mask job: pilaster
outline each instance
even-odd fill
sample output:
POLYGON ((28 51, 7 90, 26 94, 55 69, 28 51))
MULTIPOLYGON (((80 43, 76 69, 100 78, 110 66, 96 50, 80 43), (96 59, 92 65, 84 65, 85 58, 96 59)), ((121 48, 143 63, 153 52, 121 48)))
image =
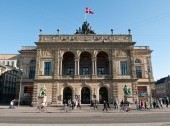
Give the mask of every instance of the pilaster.
POLYGON ((52 86, 52 105, 57 105, 57 84, 59 83, 53 83, 52 86))
POLYGON ((37 102, 38 92, 38 84, 36 83, 33 84, 33 89, 32 100, 32 104, 33 106, 37 106, 37 102))
POLYGON ((56 50, 54 56, 54 77, 55 79, 59 78, 59 50, 56 50))

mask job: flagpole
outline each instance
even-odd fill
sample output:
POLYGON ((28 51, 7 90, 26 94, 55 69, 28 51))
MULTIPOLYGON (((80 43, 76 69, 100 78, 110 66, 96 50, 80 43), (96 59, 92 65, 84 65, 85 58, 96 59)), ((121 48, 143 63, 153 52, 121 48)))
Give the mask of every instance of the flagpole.
POLYGON ((85 11, 85 21, 87 21, 87 15, 85 11))
POLYGON ((85 6, 85 12, 84 10, 85 16, 85 21, 87 21, 87 17, 86 8, 85 6))

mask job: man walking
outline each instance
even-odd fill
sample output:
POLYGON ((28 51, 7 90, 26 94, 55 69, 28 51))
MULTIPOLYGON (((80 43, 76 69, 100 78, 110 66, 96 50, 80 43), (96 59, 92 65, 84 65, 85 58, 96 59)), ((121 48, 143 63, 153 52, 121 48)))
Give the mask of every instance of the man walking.
POLYGON ((103 112, 106 108, 106 111, 108 111, 107 108, 107 103, 104 99, 103 104, 103 112))

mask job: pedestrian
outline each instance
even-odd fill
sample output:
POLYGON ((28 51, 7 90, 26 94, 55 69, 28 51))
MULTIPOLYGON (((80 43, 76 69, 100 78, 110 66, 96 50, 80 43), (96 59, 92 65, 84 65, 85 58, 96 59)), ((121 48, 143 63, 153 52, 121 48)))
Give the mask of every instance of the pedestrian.
POLYGON ((77 109, 79 106, 79 109, 81 109, 80 102, 80 100, 78 100, 77 109))
POLYGON ((153 103, 153 107, 155 110, 156 106, 156 101, 154 99, 153 103))
POLYGON ((145 101, 144 103, 145 109, 149 109, 147 107, 147 102, 145 101))
POLYGON ((14 109, 15 107, 15 99, 14 99, 12 100, 11 100, 10 105, 9 109, 10 108, 14 109))
POLYGON ((103 112, 104 110, 108 111, 107 108, 107 103, 104 99, 103 104, 103 112))
POLYGON ((93 105, 94 109, 95 109, 99 108, 97 106, 97 100, 94 100, 94 104, 93 105))
POLYGON ((161 108, 163 108, 163 104, 162 99, 159 99, 159 103, 161 108))
POLYGON ((107 101, 107 106, 111 111, 110 105, 109 101, 108 103, 107 101))
POLYGON ((169 102, 168 98, 166 98, 165 102, 166 104, 167 109, 168 108, 169 102))
POLYGON ((75 103, 73 99, 71 104, 72 106, 72 111, 74 109, 75 105, 75 103))
POLYGON ((113 105, 114 103, 114 109, 116 110, 117 109, 118 111, 118 103, 116 101, 115 99, 113 105))
POLYGON ((63 103, 63 108, 64 112, 67 112, 67 104, 65 99, 63 103))

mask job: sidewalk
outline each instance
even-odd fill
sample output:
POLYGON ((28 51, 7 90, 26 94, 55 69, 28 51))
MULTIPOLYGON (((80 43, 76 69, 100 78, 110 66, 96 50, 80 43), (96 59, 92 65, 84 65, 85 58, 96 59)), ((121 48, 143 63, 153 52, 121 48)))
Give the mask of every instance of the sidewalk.
POLYGON ((109 111, 105 111, 103 112, 102 109, 103 108, 95 109, 92 107, 86 106, 82 106, 82 107, 80 110, 79 108, 75 109, 69 109, 71 110, 67 112, 61 111, 60 112, 61 107, 47 107, 47 111, 43 112, 39 111, 41 110, 36 110, 36 107, 24 106, 16 106, 15 109, 10 109, 9 106, 0 106, 0 113, 4 113, 2 114, 0 114, 0 116, 6 116, 10 115, 8 113, 12 114, 13 113, 17 113, 18 115, 22 115, 23 113, 23 116, 27 115, 31 115, 37 113, 52 113, 50 114, 51 116, 54 112, 56 116, 56 113, 83 113, 90 114, 88 113, 93 114, 100 113, 112 113, 121 114, 126 113, 124 114, 130 113, 128 114, 133 113, 133 114, 136 113, 147 113, 145 114, 153 112, 158 113, 169 112, 170 114, 170 106, 169 108, 165 108, 165 107, 162 109, 150 109, 144 110, 146 109, 140 110, 131 110, 128 112, 126 112, 122 110, 114 110, 113 108, 109 109, 107 110, 109 111))

